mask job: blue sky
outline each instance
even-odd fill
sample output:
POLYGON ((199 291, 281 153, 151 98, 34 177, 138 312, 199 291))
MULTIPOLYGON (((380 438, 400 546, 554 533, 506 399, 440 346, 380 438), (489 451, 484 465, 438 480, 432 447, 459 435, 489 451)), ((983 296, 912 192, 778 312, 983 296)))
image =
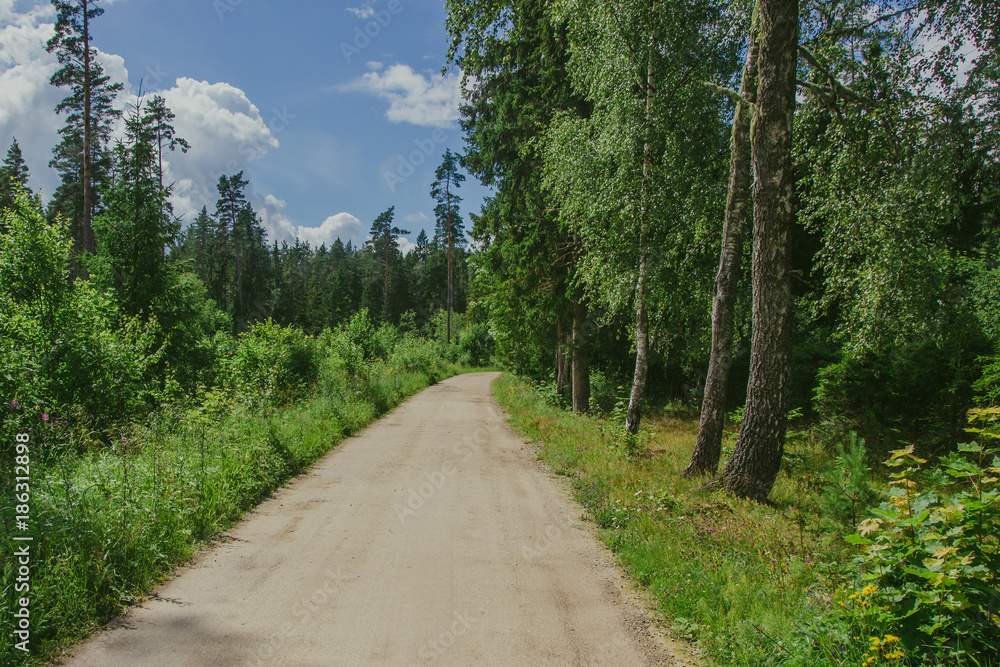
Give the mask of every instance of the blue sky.
MULTIPOLYGON (((193 145, 189 154, 171 154, 168 175, 175 185, 174 207, 188 222, 204 204, 213 209, 217 177, 244 169, 250 180, 250 195, 272 240, 290 240, 297 236, 316 244, 338 237, 363 242, 374 217, 394 204, 397 222, 412 241, 422 228, 433 234, 433 203, 429 195, 434 170, 446 148, 462 150, 462 138, 457 121, 460 73, 440 74, 448 45, 443 2, 420 0, 384 0, 347 2, 234 0, 104 0, 105 14, 94 24, 94 40, 108 74, 127 85, 120 106, 134 100, 141 81, 144 94, 162 94, 176 115, 177 132, 193 145)), ((55 17, 48 1, 0 0, 0 142, 3 152, 16 135, 32 173, 31 186, 50 196, 59 179, 47 166, 62 120, 52 109, 66 93, 47 84, 58 64, 44 49, 55 17)), ((463 212, 478 212, 486 191, 471 177, 463 187, 463 212)))

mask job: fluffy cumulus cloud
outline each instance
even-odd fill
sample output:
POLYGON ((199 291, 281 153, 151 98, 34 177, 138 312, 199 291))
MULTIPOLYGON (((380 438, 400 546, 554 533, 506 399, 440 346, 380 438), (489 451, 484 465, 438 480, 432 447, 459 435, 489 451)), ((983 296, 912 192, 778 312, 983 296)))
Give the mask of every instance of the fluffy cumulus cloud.
POLYGON ((305 226, 297 225, 285 215, 286 202, 269 194, 258 209, 263 225, 275 240, 290 242, 297 238, 315 248, 324 244, 328 247, 338 238, 345 242, 352 241, 356 243, 361 239, 362 223, 357 217, 349 213, 343 212, 330 216, 318 226, 305 226))
POLYGON ((459 117, 459 108, 461 101, 461 77, 453 72, 445 76, 423 75, 406 64, 395 64, 382 71, 375 71, 364 74, 361 78, 343 86, 344 90, 369 92, 389 102, 386 118, 395 123, 409 123, 420 126, 450 128, 459 117))
POLYGON ((31 185, 51 195, 59 179, 46 168, 53 147, 58 141, 57 132, 62 123, 54 111, 55 105, 65 96, 65 92, 50 85, 48 80, 59 67, 55 57, 46 52, 45 45, 53 33, 54 9, 47 3, 22 13, 14 12, 14 0, 0 0, 0 103, 0 152, 5 154, 11 140, 16 137, 21 147, 32 176, 31 185))
POLYGON ((415 243, 404 237, 397 237, 397 241, 400 249, 403 255, 406 255, 413 251, 416 247, 415 243))
MULTIPOLYGON (((221 176, 248 170, 248 165, 280 146, 275 135, 288 125, 290 117, 281 109, 262 114, 242 90, 225 82, 211 82, 179 77, 173 86, 157 92, 176 115, 174 125, 178 135, 192 144, 189 153, 169 153, 165 160, 166 180, 173 185, 172 201, 176 212, 186 222, 192 221, 204 205, 211 211, 218 196, 216 186, 221 176)), ((13 136, 17 138, 31 172, 31 186, 50 197, 59 182, 58 175, 47 166, 64 120, 53 109, 68 92, 48 84, 59 63, 45 48, 53 32, 55 14, 51 3, 39 1, 31 8, 15 11, 15 0, 0 0, 0 160, 13 136)), ((336 238, 357 240, 361 233, 361 221, 346 212, 332 216, 315 228, 295 225, 284 213, 285 203, 274 196, 258 193, 251 182, 247 197, 259 212, 270 239, 291 241, 297 236, 312 243, 332 242, 336 238)), ((128 72, 121 56, 97 52, 110 80, 128 84, 128 72)), ((134 92, 126 89, 116 103, 119 109, 136 102, 134 92)))
MULTIPOLYGON (((242 90, 226 83, 212 83, 186 78, 178 78, 174 87, 158 92, 176 116, 174 125, 178 135, 190 142, 191 148, 185 156, 175 153, 168 158, 168 176, 173 185, 173 201, 175 212, 188 221, 192 220, 204 205, 209 205, 217 199, 216 185, 220 177, 245 171, 252 160, 262 158, 269 150, 278 148, 279 144, 271 129, 274 119, 269 123, 242 90)), ((265 203, 262 198, 256 197, 255 205, 265 203)))

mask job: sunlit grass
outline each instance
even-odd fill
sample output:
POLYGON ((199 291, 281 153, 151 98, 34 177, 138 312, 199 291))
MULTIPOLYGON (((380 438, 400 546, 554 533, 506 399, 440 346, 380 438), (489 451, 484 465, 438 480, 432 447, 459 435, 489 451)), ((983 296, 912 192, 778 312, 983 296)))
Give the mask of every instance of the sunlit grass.
MULTIPOLYGON (((569 477, 575 494, 629 575, 653 593, 666 624, 677 634, 695 641, 707 663, 731 665, 832 665, 859 664, 830 638, 829 627, 833 592, 845 574, 843 566, 830 560, 838 549, 836 540, 822 541, 806 495, 817 493, 808 476, 790 477, 782 472, 772 494, 773 505, 764 506, 704 489, 705 479, 687 480, 682 475, 693 450, 698 425, 694 418, 661 411, 643 424, 648 457, 627 458, 615 444, 622 426, 604 418, 575 415, 547 404, 526 382, 506 374, 494 384, 494 393, 509 412, 514 429, 539 443, 541 456, 558 473, 569 477)), ((789 460, 800 460, 794 450, 789 460)))

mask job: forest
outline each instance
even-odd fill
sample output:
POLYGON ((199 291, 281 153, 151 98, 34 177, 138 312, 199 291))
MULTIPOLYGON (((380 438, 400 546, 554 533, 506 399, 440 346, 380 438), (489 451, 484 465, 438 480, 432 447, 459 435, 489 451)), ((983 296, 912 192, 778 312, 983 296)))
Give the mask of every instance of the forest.
MULTIPOLYGON (((694 425, 676 477, 690 494, 796 513, 802 546, 807 505, 829 573, 806 578, 826 596, 795 618, 813 619, 810 639, 749 658, 725 657, 746 636, 716 632, 728 648, 708 651, 717 664, 998 664, 1000 645, 999 459, 1000 368, 1000 6, 988 0, 795 0, 447 1, 448 67, 463 76, 463 153, 444 152, 430 192, 436 227, 404 255, 391 201, 371 224, 368 242, 313 246, 270 240, 248 198, 245 173, 224 175, 194 221, 175 216, 163 163, 190 150, 162 96, 141 94, 124 110, 113 106, 124 84, 110 80, 96 56, 89 25, 105 12, 96 2, 53 1, 58 17, 48 48, 62 65, 50 82, 67 94, 56 110, 65 123, 50 163, 62 181, 47 203, 29 189, 24 157, 14 137, 0 171, 0 459, 12 469, 18 434, 32 433, 40 513, 62 528, 46 537, 47 566, 37 582, 53 619, 38 635, 56 648, 112 615, 174 563, 323 453, 330 441, 353 432, 419 389, 465 367, 499 366, 533 391, 558 420, 579 414, 586 441, 608 439, 626 465, 645 469, 665 414, 694 425), (492 189, 482 211, 462 211, 461 185, 470 176, 492 189), (791 499, 779 486, 809 459, 821 471, 791 499), (58 594, 69 583, 85 592, 78 603, 58 594), (163 487, 174 474, 188 486, 174 494, 163 487), (147 522, 142 494, 159 499, 147 522), (294 423, 316 423, 312 441, 294 423), (876 590, 885 607, 866 606, 876 590)), ((3 473, 4 544, 10 541, 14 482, 3 473)), ((603 529, 629 531, 603 501, 594 510, 603 529)), ((0 655, 12 655, 10 605, 5 605, 0 655)), ((4 560, 4 600, 13 600, 13 564, 4 560)), ((691 620, 696 641, 717 630, 691 620)), ((782 562, 812 563, 804 547, 782 562)))

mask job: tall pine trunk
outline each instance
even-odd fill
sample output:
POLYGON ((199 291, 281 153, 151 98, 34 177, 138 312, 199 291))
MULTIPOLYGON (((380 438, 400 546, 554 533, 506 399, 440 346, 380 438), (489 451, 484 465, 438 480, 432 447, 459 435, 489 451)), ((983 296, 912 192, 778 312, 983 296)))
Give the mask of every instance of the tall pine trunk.
POLYGON ((389 322, 389 271, 390 237, 385 238, 385 259, 384 294, 384 322, 389 322))
POLYGON ((769 495, 779 470, 784 449, 791 364, 792 303, 790 273, 790 235, 795 216, 793 206, 794 182, 792 170, 792 129, 795 106, 798 35, 798 0, 760 0, 761 37, 757 110, 751 130, 752 157, 754 173, 753 328, 748 395, 739 439, 720 479, 726 489, 738 496, 764 502, 769 495))
POLYGON ((451 343, 451 319, 453 303, 453 269, 452 246, 452 233, 453 229, 452 218, 452 212, 450 202, 450 182, 451 176, 449 175, 446 184, 447 210, 447 217, 448 231, 447 240, 448 244, 447 255, 447 328, 446 341, 449 346, 451 343))
POLYGON ((741 276, 747 211, 750 195, 751 169, 750 125, 757 88, 757 61, 758 57, 757 24, 754 20, 740 90, 742 100, 737 103, 732 127, 730 177, 719 270, 716 278, 712 320, 712 345, 696 446, 684 476, 716 474, 721 452, 729 374, 733 361, 735 308, 738 284, 741 276))
POLYGON ((574 321, 573 326, 572 395, 573 411, 579 413, 587 412, 589 408, 590 389, 589 376, 589 353, 586 329, 587 308, 584 302, 582 289, 578 288, 573 300, 574 321))
MULTIPOLYGON (((91 126, 92 110, 92 83, 91 58, 89 32, 89 8, 87 0, 83 0, 83 27, 84 69, 83 76, 84 98, 83 161, 83 222, 81 232, 81 245, 84 252, 93 253, 96 249, 92 225, 91 180, 91 156, 92 130, 91 126)), ((88 271, 84 262, 81 273, 83 278, 87 278, 88 271)))
MULTIPOLYGON (((654 93, 654 75, 653 58, 656 39, 654 34, 650 47, 647 73, 645 135, 642 180, 640 193, 641 205, 640 234, 639 245, 640 255, 636 296, 636 361, 632 388, 626 418, 625 431, 632 434, 638 433, 641 419, 641 412, 648 368, 649 342, 648 316, 647 311, 649 236, 649 211, 648 198, 652 153, 651 139, 654 93)), ((651 8, 655 12, 655 2, 651 8)))

